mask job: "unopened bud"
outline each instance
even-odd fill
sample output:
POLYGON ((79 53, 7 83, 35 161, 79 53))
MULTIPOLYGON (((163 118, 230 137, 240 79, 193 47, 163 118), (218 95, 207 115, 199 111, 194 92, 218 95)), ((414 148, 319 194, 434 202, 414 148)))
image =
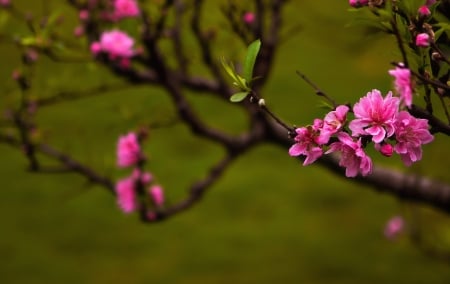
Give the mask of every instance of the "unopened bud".
POLYGON ((265 105, 265 100, 263 99, 259 99, 258 104, 260 107, 266 106, 265 105))

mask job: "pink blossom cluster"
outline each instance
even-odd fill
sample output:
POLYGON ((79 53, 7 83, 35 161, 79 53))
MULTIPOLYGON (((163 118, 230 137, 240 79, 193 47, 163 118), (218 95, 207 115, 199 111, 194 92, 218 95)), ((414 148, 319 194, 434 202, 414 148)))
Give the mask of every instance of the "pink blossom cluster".
POLYGON ((324 119, 315 119, 311 126, 296 128, 295 142, 288 151, 291 156, 306 156, 303 165, 309 165, 325 154, 336 152, 340 153, 339 165, 345 168, 347 177, 354 177, 360 174, 365 176, 371 173, 373 167, 371 158, 365 153, 364 149, 371 141, 377 150, 386 157, 390 157, 394 152, 399 154, 404 164, 408 166, 422 158, 422 145, 432 142, 433 138, 428 129, 428 121, 424 119, 417 119, 407 112, 400 109, 400 97, 394 97, 390 91, 384 98, 379 90, 374 89, 354 104, 352 111, 354 116, 354 120, 348 121, 347 116, 351 108, 345 105, 340 105, 326 115, 324 119))
POLYGON ((95 56, 101 52, 107 53, 111 59, 123 58, 128 59, 136 54, 133 48, 134 43, 134 39, 125 33, 117 29, 115 29, 110 31, 106 31, 102 33, 98 42, 93 42, 91 45, 91 51, 95 56))
POLYGON ((161 186, 154 183, 153 175, 148 172, 141 172, 139 164, 143 156, 137 136, 133 131, 125 135, 120 136, 117 145, 117 165, 120 167, 133 167, 134 169, 131 175, 118 181, 115 187, 118 205, 124 213, 130 213, 138 210, 139 205, 137 193, 139 188, 143 188, 148 187, 147 196, 155 207, 161 207, 164 202, 164 192, 161 186))

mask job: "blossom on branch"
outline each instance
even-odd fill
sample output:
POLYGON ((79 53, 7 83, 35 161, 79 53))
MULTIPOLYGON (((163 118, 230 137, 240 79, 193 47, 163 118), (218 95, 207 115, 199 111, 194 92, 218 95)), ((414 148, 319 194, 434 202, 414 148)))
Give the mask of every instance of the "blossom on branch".
POLYGON ((397 143, 394 147, 395 152, 400 155, 405 165, 409 166, 422 158, 422 150, 421 145, 431 143, 434 138, 428 130, 428 121, 425 119, 419 119, 414 117, 406 111, 402 111, 398 113, 395 124, 395 138, 397 143))
POLYGON ((346 121, 347 114, 350 108, 344 105, 339 105, 335 110, 328 113, 325 117, 323 121, 323 126, 320 130, 320 136, 318 141, 322 144, 326 144, 329 140, 332 135, 338 132, 343 128, 346 121))
POLYGON ((296 156, 305 155, 306 157, 303 164, 305 166, 310 164, 316 161, 323 154, 323 150, 319 145, 319 129, 322 125, 322 120, 316 119, 313 126, 303 127, 295 129, 297 135, 296 135, 294 139, 296 143, 290 147, 289 152, 289 156, 296 156))
POLYGON ((118 181, 115 188, 117 197, 117 201, 119 206, 124 213, 130 213, 136 210, 137 206, 136 202, 135 189, 134 189, 136 184, 135 179, 132 177, 128 177, 118 181))
POLYGON ((113 18, 117 20, 119 20, 123 18, 131 17, 135 17, 139 15, 140 13, 139 7, 136 1, 134 0, 114 0, 113 6, 114 6, 113 18))
POLYGON ((354 105, 353 110, 356 119, 350 122, 349 127, 352 131, 352 136, 364 135, 368 135, 372 136, 372 142, 379 143, 386 139, 394 134, 394 128, 395 116, 398 111, 399 103, 399 98, 393 97, 391 92, 388 93, 384 99, 379 90, 374 89, 365 96, 359 100, 359 102, 354 105))
POLYGON ((111 59, 124 58, 129 58, 135 55, 135 52, 133 48, 134 43, 134 39, 129 36, 124 32, 116 29, 110 31, 106 31, 102 33, 99 42, 93 42, 91 45, 91 52, 96 56, 99 52, 103 52, 108 53, 111 59))
POLYGON ((164 201, 164 192, 162 186, 158 185, 154 185, 149 188, 149 193, 151 197, 153 202, 157 207, 161 207, 163 205, 164 201))
POLYGON ((331 144, 329 150, 325 153, 328 154, 334 152, 340 152, 341 154, 339 165, 346 168, 345 176, 349 177, 355 177, 360 173, 365 176, 371 173, 373 167, 371 158, 367 156, 362 147, 361 138, 356 141, 346 132, 341 132, 337 134, 339 141, 331 144))
POLYGON ((132 166, 137 164, 141 157, 141 150, 139 144, 136 133, 131 132, 126 135, 119 137, 117 145, 117 165, 120 167, 127 167, 132 166))

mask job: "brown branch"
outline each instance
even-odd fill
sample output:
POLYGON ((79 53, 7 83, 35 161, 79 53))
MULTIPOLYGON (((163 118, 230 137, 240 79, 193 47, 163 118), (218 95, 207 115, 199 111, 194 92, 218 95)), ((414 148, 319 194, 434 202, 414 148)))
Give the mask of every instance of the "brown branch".
POLYGON ((147 219, 148 222, 159 221, 166 219, 184 211, 190 208, 199 202, 210 187, 215 184, 225 171, 238 156, 229 154, 218 163, 218 164, 211 168, 209 172, 205 178, 195 183, 190 187, 188 196, 183 200, 165 209, 160 210, 156 212, 156 219, 147 219))
MULTIPOLYGON (((366 177, 358 176, 350 181, 359 183, 367 187, 377 191, 386 193, 399 198, 403 200, 407 200, 428 205, 450 214, 450 185, 422 176, 400 172, 392 169, 374 166, 372 174, 366 177)), ((345 168, 339 166, 339 159, 334 155, 325 155, 317 161, 317 164, 327 169, 338 176, 345 178, 345 168)), ((274 124, 271 133, 273 135, 269 138, 275 145, 286 149, 293 144, 292 139, 288 138, 284 129, 279 126, 274 124)))
MULTIPOLYGON (((114 193, 114 184, 109 178, 102 176, 92 169, 85 165, 77 161, 68 155, 61 152, 47 144, 40 144, 35 146, 35 150, 59 162, 68 172, 72 172, 77 173, 84 177, 89 181, 95 184, 100 185, 104 187, 112 193, 114 193)), ((21 148, 21 142, 17 139, 11 136, 0 134, 0 142, 12 146, 16 148, 21 148)), ((62 168, 59 172, 63 172, 62 168)))

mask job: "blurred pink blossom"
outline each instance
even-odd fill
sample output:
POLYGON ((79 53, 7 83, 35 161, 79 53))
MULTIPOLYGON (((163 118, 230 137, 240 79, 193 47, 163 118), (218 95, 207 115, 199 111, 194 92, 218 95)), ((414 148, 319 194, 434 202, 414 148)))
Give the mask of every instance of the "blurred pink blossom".
POLYGON ((117 145, 117 165, 120 167, 127 167, 135 165, 139 160, 141 156, 140 150, 140 146, 136 134, 131 132, 126 135, 120 136, 117 145))
POLYGON ((135 190, 134 189, 135 185, 135 181, 132 177, 128 177, 118 181, 115 188, 117 197, 117 201, 119 206, 124 213, 130 213, 136 210, 137 207, 136 202, 135 190))
POLYGON ((108 53, 112 59, 116 59, 117 57, 126 58, 131 58, 134 54, 133 46, 134 44, 134 40, 124 32, 116 29, 106 32, 101 33, 100 42, 93 42, 91 45, 91 52, 95 55, 101 51, 108 53))
POLYGON ((79 13, 79 18, 81 21, 85 21, 89 19, 89 11, 84 9, 82 10, 80 10, 79 13))
POLYGON ((404 219, 400 216, 395 216, 388 220, 386 224, 384 229, 384 233, 385 237, 389 239, 393 239, 397 237, 402 231, 404 231, 405 224, 404 219))
POLYGON ((5 7, 9 6, 11 3, 11 1, 9 0, 0 0, 0 6, 5 7))
POLYGON ((164 193, 163 188, 159 185, 154 185, 149 188, 149 192, 152 199, 155 205, 158 207, 162 206, 164 202, 164 193))
POLYGON ((388 73, 395 78, 394 84, 397 92, 400 96, 401 100, 404 102, 407 107, 411 107, 412 103, 412 88, 411 73, 409 69, 401 66, 399 66, 394 69, 389 70, 388 73))
POLYGON ((428 47, 430 44, 430 36, 426 33, 421 33, 416 36, 415 44, 420 47, 428 47))
POLYGON ((426 17, 431 15, 431 12, 428 6, 426 5, 422 5, 418 10, 419 15, 422 16, 426 17))
POLYGON ((244 12, 243 19, 244 23, 248 24, 248 25, 252 24, 255 20, 255 14, 252 12, 246 12, 245 14, 244 12))
POLYGON ((134 0, 114 0, 113 7, 114 5, 114 10, 113 15, 114 19, 118 20, 123 18, 130 17, 135 17, 139 15, 140 13, 139 7, 136 1, 134 0))

